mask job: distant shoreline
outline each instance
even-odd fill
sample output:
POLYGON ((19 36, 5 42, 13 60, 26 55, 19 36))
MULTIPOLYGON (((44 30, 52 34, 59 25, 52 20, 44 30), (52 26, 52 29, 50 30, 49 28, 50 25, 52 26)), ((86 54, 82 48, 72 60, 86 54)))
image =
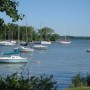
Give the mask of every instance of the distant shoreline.
MULTIPOLYGON (((87 37, 81 36, 67 36, 67 38, 71 39, 75 39, 86 40, 90 40, 90 37, 88 35, 87 37)), ((60 39, 66 37, 64 36, 60 36, 60 39)))

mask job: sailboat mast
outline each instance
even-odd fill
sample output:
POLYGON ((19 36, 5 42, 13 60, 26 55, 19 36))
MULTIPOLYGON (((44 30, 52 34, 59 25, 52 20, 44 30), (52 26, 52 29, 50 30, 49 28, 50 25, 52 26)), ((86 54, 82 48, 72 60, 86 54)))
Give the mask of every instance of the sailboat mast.
POLYGON ((19 46, 20 38, 20 26, 18 24, 18 44, 19 46))
POLYGON ((66 40, 66 34, 65 36, 65 42, 66 40))
POLYGON ((26 42, 28 42, 27 30, 27 15, 26 18, 26 42))

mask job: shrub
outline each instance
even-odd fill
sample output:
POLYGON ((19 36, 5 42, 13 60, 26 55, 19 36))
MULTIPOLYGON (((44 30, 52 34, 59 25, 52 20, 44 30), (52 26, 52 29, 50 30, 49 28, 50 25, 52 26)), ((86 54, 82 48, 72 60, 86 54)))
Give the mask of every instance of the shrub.
POLYGON ((78 87, 85 86, 86 85, 86 81, 85 77, 81 76, 79 72, 77 75, 72 78, 72 83, 73 87, 78 87))
POLYGON ((8 75, 5 77, 0 76, 0 90, 57 90, 57 83, 54 79, 53 81, 53 75, 49 76, 44 75, 46 74, 39 76, 41 77, 33 76, 29 77, 29 75, 26 76, 28 77, 23 76, 22 74, 18 75, 18 73, 13 73, 15 74, 8 75))

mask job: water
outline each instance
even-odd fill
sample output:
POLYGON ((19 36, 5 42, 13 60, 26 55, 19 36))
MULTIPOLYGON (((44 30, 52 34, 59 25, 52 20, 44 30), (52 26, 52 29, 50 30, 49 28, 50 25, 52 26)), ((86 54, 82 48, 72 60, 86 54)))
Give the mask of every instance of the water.
MULTIPOLYGON (((69 87, 71 85, 71 81, 72 77, 78 73, 83 73, 81 74, 85 75, 90 72, 90 53, 87 53, 86 50, 88 48, 90 48, 90 40, 73 40, 71 44, 67 45, 63 45, 58 42, 54 43, 53 43, 50 45, 49 45, 47 50, 43 51, 34 51, 33 55, 32 56, 31 61, 26 64, 27 65, 23 64, 0 64, 0 73, 3 73, 8 74, 16 72, 16 71, 21 72, 25 74, 27 74, 27 70, 28 70, 30 75, 41 75, 45 74, 48 75, 52 75, 52 74, 54 75, 54 79, 58 82, 59 88, 58 86, 58 90, 63 90, 63 88, 69 87)), ((0 46, 0 53, 2 54, 4 52, 8 52, 13 50, 13 47, 7 46, 8 47, 2 46, 0 46)), ((25 54, 23 52, 22 56, 27 57, 25 56, 30 57, 31 57, 31 53, 30 55, 29 53, 25 54)))

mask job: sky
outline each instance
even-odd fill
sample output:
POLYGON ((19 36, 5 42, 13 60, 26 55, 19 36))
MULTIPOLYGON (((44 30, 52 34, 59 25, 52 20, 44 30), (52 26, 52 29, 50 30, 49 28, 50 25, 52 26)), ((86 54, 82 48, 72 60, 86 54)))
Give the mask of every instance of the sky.
MULTIPOLYGON (((90 0, 14 0, 19 2, 19 6, 17 8, 20 14, 21 13, 26 15, 24 19, 21 21, 15 23, 19 23, 21 25, 26 25, 27 22, 28 26, 33 26, 36 30, 38 29, 46 26, 47 27, 54 29, 55 33, 59 34, 60 35, 65 35, 67 34, 71 36, 90 36, 90 0)), ((11 20, 7 15, 6 17, 5 13, 2 13, 0 16, 0 18, 3 17, 6 23, 11 22, 11 20)))

